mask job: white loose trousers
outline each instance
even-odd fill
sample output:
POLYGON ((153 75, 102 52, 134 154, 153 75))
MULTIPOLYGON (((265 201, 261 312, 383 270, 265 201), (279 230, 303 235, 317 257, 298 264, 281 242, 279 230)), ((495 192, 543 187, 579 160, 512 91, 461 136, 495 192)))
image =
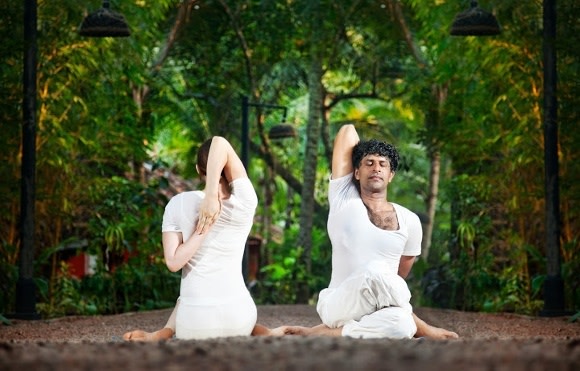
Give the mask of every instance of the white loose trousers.
POLYGON ((318 313, 323 323, 330 328, 343 327, 342 335, 359 338, 388 338, 397 339, 412 338, 417 330, 412 314, 412 308, 410 304, 411 294, 405 281, 398 275, 390 272, 385 269, 383 264, 370 264, 364 269, 354 272, 337 287, 324 289, 320 293, 317 308, 318 313))

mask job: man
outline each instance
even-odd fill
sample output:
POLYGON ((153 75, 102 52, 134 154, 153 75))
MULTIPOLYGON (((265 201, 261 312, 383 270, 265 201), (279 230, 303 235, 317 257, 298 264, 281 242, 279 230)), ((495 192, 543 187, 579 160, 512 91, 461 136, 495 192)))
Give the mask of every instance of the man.
POLYGON ((420 253, 422 234, 421 224, 417 216, 405 207, 388 201, 387 190, 397 170, 399 155, 392 145, 374 140, 361 142, 353 125, 345 125, 339 131, 335 139, 332 162, 332 172, 328 193, 330 209, 327 227, 333 250, 331 281, 328 288, 320 292, 317 309, 323 324, 312 328, 290 326, 284 331, 288 334, 342 336, 369 338, 392 338, 396 339, 418 337, 445 338, 458 338, 457 333, 430 326, 413 314, 410 302, 411 294, 404 279, 409 273, 416 257, 420 253))

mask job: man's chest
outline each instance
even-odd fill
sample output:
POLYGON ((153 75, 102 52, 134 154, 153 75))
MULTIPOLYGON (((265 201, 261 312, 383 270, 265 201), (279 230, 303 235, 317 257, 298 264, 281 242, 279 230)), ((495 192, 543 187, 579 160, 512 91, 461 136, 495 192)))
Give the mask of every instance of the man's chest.
POLYGON ((374 211, 370 209, 367 209, 368 218, 370 222, 378 228, 389 231, 395 231, 399 229, 399 225, 396 210, 382 211, 374 211))
POLYGON ((404 229, 398 228, 398 224, 396 213, 393 213, 394 220, 387 220, 383 217, 373 222, 369 216, 366 207, 358 207, 348 208, 337 214, 333 215, 329 218, 328 231, 333 244, 338 243, 344 248, 358 254, 368 255, 376 257, 399 258, 405 247, 407 239, 404 229), (382 228, 376 225, 378 223, 388 228, 382 228))

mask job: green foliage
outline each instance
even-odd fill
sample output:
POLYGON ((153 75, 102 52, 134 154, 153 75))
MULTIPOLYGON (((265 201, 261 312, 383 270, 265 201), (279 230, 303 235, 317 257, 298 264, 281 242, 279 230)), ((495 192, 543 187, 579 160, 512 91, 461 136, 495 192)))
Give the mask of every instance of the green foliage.
POLYGON ((65 262, 61 262, 60 267, 61 274, 54 280, 52 291, 48 289, 48 285, 44 285, 43 282, 38 282, 37 285, 39 287, 42 300, 37 305, 37 309, 40 315, 44 317, 54 317, 66 315, 80 314, 81 315, 98 314, 97 307, 92 300, 92 298, 84 298, 79 290, 80 282, 69 274, 69 267, 65 262))
MULTIPOLYGON (((260 304, 291 304, 296 303, 297 289, 302 282, 306 283, 311 293, 317 293, 328 285, 330 280, 331 254, 330 243, 325 231, 318 228, 313 228, 312 269, 312 273, 308 273, 304 265, 299 264, 302 251, 296 248, 299 232, 296 224, 285 232, 285 238, 282 244, 269 243, 265 248, 270 250, 272 263, 261 267, 259 280, 252 290, 255 301, 260 304)), ((315 298, 311 299, 315 302, 315 298)))
POLYGON ((160 194, 160 181, 154 178, 148 186, 119 177, 113 177, 109 179, 101 179, 94 187, 93 202, 96 206, 88 223, 88 231, 92 235, 90 249, 94 252, 98 252, 103 248, 110 253, 134 252, 139 251, 146 254, 157 252, 160 246, 160 239, 159 226, 161 222, 163 209, 168 199, 160 194))
MULTIPOLYGON (((355 123, 367 137, 376 136, 396 143, 406 159, 390 198, 420 212, 427 196, 431 151, 438 150, 442 157, 441 190, 433 235, 432 266, 420 260, 413 269, 415 292, 422 286, 421 302, 461 309, 534 313, 540 308, 545 274, 543 181, 541 3, 508 0, 492 4, 504 31, 497 38, 450 37, 447 30, 455 14, 467 8, 468 2, 423 1, 373 2, 224 0, 186 3, 170 0, 151 2, 114 2, 111 7, 124 14, 134 34, 129 38, 82 38, 76 33, 83 16, 102 5, 96 0, 80 3, 70 0, 39 3, 36 220, 35 271, 43 315, 109 313, 171 305, 175 300, 179 277, 169 273, 160 260, 160 223, 167 179, 148 180, 142 163, 167 165, 169 171, 192 178, 193 149, 210 134, 225 135, 236 145, 240 127, 240 95, 289 106, 289 117, 300 134, 292 143, 269 144, 264 132, 279 116, 264 111, 252 116, 251 140, 262 148, 270 146, 277 163, 271 167, 255 157, 249 173, 260 189, 260 214, 271 217, 255 226, 269 238, 271 225, 285 226, 282 237, 264 247, 271 259, 263 269, 257 300, 264 303, 294 303, 297 285, 305 281, 313 294, 328 284, 331 250, 321 217, 312 233, 311 273, 300 263, 305 254, 298 247, 298 230, 294 219, 304 199, 280 179, 283 170, 301 182, 304 178, 307 110, 320 109, 329 115, 328 142, 317 151, 328 155, 333 135, 341 123, 355 123), (78 281, 58 258, 67 244, 88 240, 88 252, 99 256, 96 274, 78 281), (307 77, 311 53, 317 53, 323 62, 324 107, 309 108, 307 77), (390 8, 399 5, 407 30, 390 8)), ((0 312, 9 312, 13 307, 19 250, 20 139, 23 40, 23 3, 3 0, 1 60, 0 141, 0 312)), ((562 237, 562 270, 568 307, 580 308, 579 204, 579 105, 578 8, 575 0, 558 1, 558 114, 562 237)), ((324 205, 329 163, 319 160, 313 199, 324 205)))
POLYGON ((0 246, 2 249, 2 254, 0 254, 0 302, 2 305, 0 308, 0 312, 6 313, 9 308, 13 308, 15 304, 16 284, 18 277, 18 267, 7 258, 12 255, 13 255, 16 250, 15 246, 6 245, 0 246))
POLYGON ((580 271, 580 254, 578 253, 580 250, 580 240, 576 238, 566 243, 564 243, 561 249, 562 253, 562 271, 561 275, 563 280, 565 283, 565 299, 566 303, 571 303, 575 305, 571 308, 577 308, 580 304, 580 278, 578 274, 580 271))
POLYGON ((175 304, 178 293, 180 275, 168 271, 160 258, 149 261, 143 256, 132 258, 126 263, 110 271, 99 269, 95 274, 79 279, 70 275, 67 265, 62 261, 53 289, 49 292, 48 287, 40 282, 36 285, 40 288, 41 300, 37 305, 37 309, 44 318, 68 315, 80 315, 113 314, 138 310, 149 310, 170 307, 175 304))
MULTIPOLYGON (((503 29, 501 36, 489 38, 443 36, 447 40, 435 41, 441 31, 430 23, 445 12, 446 4, 425 10, 418 1, 411 1, 425 27, 419 28, 431 42, 427 46, 431 56, 436 56, 433 72, 436 82, 444 84, 445 101, 442 107, 441 125, 428 127, 423 134, 425 143, 441 143, 442 152, 453 161, 454 182, 451 188, 446 186, 444 196, 451 206, 451 240, 449 244, 450 262, 443 270, 448 273, 439 276, 455 287, 453 307, 475 310, 508 311, 535 314, 542 305, 542 288, 545 271, 543 148, 542 89, 538 81, 542 81, 542 46, 541 34, 542 10, 538 3, 505 2, 493 4, 503 29), (485 294, 488 289, 495 295, 485 294)), ((567 92, 558 97, 566 119, 559 115, 560 150, 562 202, 562 276, 565 280, 566 302, 569 307, 578 307, 580 302, 574 293, 578 286, 577 279, 570 275, 569 266, 577 266, 576 259, 566 252, 577 238, 568 213, 577 198, 572 195, 577 176, 569 172, 574 163, 570 140, 577 140, 577 132, 568 128, 569 120, 577 118, 577 98, 570 94, 578 84, 574 83, 577 65, 558 62, 559 88, 567 92)), ((558 12, 563 12, 565 19, 558 19, 558 39, 576 38, 578 24, 571 21, 580 9, 569 0, 558 4, 558 12)), ((558 46, 559 59, 563 61, 570 54, 570 42, 558 46)), ((425 102, 418 93, 419 102, 425 102)))
POLYGON ((496 277, 494 277, 490 263, 493 259, 493 244, 485 237, 492 226, 484 211, 485 207, 485 194, 490 195, 486 184, 480 179, 463 176, 455 179, 450 190, 450 194, 454 203, 451 210, 456 210, 451 219, 458 221, 452 232, 451 248, 446 261, 440 261, 438 267, 428 271, 422 281, 426 301, 439 305, 450 306, 470 310, 481 310, 483 302, 497 291, 499 283, 496 277))

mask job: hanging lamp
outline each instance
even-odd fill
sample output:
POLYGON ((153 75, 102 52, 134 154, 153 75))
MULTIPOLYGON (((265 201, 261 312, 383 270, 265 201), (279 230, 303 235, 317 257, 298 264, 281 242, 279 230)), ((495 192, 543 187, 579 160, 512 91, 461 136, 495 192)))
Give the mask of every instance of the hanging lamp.
POLYGON ((105 0, 102 5, 102 8, 90 14, 84 19, 79 28, 79 33, 81 36, 94 37, 125 37, 130 36, 131 33, 124 16, 111 10, 109 1, 105 0))
POLYGON ((478 1, 472 0, 471 3, 470 9, 460 13, 455 17, 450 30, 450 34, 456 36, 487 36, 496 35, 501 33, 501 29, 497 20, 493 14, 482 9, 478 5, 478 1))

